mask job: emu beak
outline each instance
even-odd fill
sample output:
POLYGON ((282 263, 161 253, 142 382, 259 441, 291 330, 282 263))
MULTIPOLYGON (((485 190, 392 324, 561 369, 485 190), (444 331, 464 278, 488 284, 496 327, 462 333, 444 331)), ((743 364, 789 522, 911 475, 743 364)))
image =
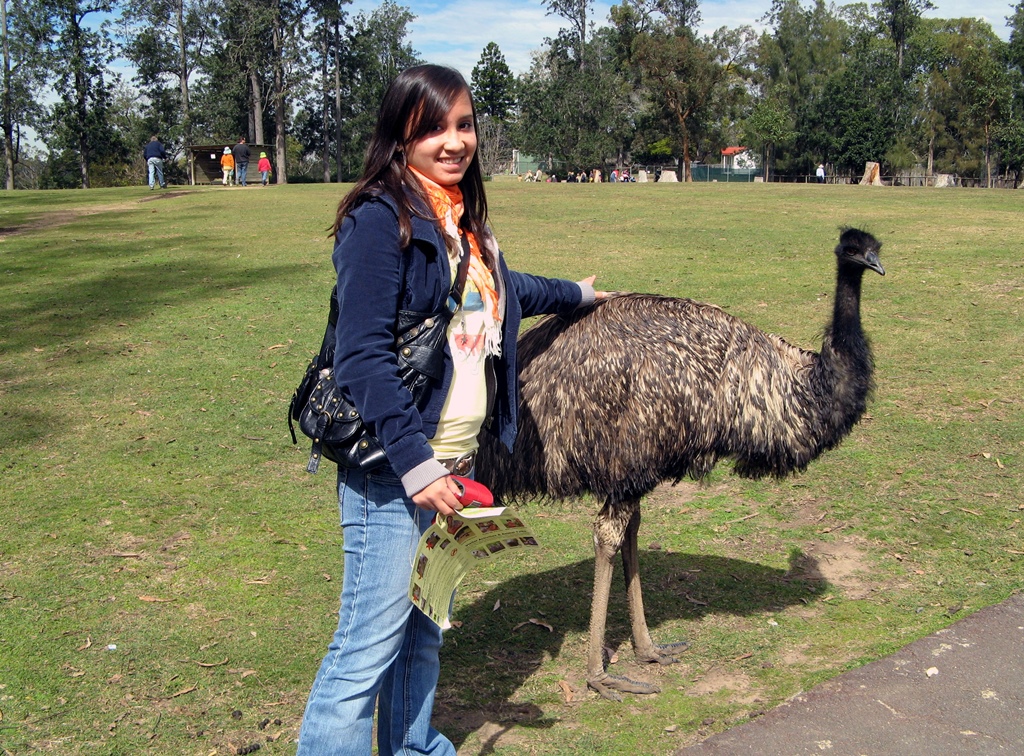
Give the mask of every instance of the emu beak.
POLYGON ((867 252, 865 259, 866 266, 883 276, 885 275, 885 271, 878 257, 877 252, 872 250, 867 252))

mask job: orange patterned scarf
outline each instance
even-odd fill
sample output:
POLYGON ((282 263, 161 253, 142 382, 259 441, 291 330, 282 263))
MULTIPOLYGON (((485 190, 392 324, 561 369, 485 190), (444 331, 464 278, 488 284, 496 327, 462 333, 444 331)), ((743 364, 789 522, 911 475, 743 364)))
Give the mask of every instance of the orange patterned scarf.
POLYGON ((486 343, 487 355, 500 355, 500 316, 499 303, 492 273, 484 262, 480 245, 474 233, 463 230, 459 225, 464 211, 463 194, 457 185, 446 187, 438 184, 410 166, 409 170, 414 173, 431 203, 431 207, 445 232, 452 240, 457 253, 455 258, 449 250, 453 271, 461 256, 461 236, 465 234, 471 253, 467 275, 483 299, 486 324, 486 343))

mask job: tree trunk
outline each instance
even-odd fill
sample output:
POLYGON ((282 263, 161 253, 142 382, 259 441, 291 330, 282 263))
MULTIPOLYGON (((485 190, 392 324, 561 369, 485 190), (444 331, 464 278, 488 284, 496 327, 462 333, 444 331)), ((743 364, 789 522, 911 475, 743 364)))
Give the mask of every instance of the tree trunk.
POLYGON ((0 34, 2 34, 3 75, 2 88, 2 101, 0 105, 2 109, 5 164, 6 174, 6 180, 5 189, 14 190, 14 158, 13 121, 11 115, 11 69, 8 39, 7 12, 7 0, 0 0, 0 34))
POLYGON ((284 87, 282 21, 279 4, 277 4, 277 11, 272 34, 272 41, 274 54, 273 69, 273 84, 275 131, 275 147, 277 167, 276 184, 287 184, 285 117, 285 98, 284 87))
POLYGON ((985 133, 985 147, 984 151, 985 155, 986 174, 987 188, 991 189, 993 187, 992 172, 991 149, 991 139, 990 124, 986 122, 984 131, 985 133))
POLYGON ((190 180, 194 183, 194 175, 192 169, 192 153, 189 149, 192 145, 192 130, 188 81, 189 71, 187 53, 187 43, 184 25, 184 0, 177 0, 175 9, 176 13, 175 21, 179 48, 178 71, 180 88, 183 134, 183 139, 187 157, 190 180))
MULTIPOLYGON (((77 119, 79 160, 82 188, 89 189, 89 167, 90 147, 86 127, 88 117, 87 104, 88 84, 84 70, 79 66, 75 71, 75 104, 77 119)), ((80 21, 74 16, 72 25, 73 49, 74 59, 80 62, 83 58, 80 21)))
POLYGON ((321 56, 322 138, 322 151, 321 155, 323 176, 324 183, 330 183, 331 178, 330 161, 330 140, 328 134, 330 123, 330 115, 331 103, 328 96, 328 89, 327 85, 328 75, 329 37, 330 29, 326 15, 323 21, 321 56))
POLYGON ((336 167, 336 179, 338 183, 343 180, 342 163, 342 151, 341 147, 342 137, 341 109, 342 105, 340 59, 340 45, 341 41, 340 26, 340 19, 336 19, 334 25, 334 76, 335 80, 334 97, 335 135, 336 167))
POLYGON ((251 129, 254 143, 258 145, 264 144, 263 121, 262 90, 257 71, 254 69, 250 69, 250 79, 253 102, 253 106, 251 116, 252 120, 251 129))
POLYGON ((681 160, 682 162, 682 172, 681 181, 689 183, 692 182, 691 163, 689 153, 689 147, 690 141, 688 131, 684 127, 683 134, 683 152, 681 160))

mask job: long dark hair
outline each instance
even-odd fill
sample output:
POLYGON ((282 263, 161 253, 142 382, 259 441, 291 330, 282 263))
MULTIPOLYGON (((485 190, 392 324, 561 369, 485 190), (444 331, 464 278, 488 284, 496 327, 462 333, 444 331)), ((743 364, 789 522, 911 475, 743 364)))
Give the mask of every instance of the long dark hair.
MULTIPOLYGON (((398 203, 400 240, 404 247, 411 241, 411 213, 433 219, 429 202, 423 197, 419 181, 407 181, 406 147, 427 134, 437 124, 443 121, 463 92, 472 99, 471 91, 461 73, 451 68, 429 64, 403 70, 390 85, 382 101, 376 125, 368 147, 362 175, 353 188, 340 202, 332 232, 336 233, 346 216, 363 202, 372 197, 387 193, 398 203), (406 191, 410 189, 424 200, 420 209, 411 206, 406 191)), ((465 206, 461 226, 480 237, 487 219, 487 205, 477 149, 460 184, 465 206)), ((473 107, 474 129, 476 125, 476 111, 473 107)))

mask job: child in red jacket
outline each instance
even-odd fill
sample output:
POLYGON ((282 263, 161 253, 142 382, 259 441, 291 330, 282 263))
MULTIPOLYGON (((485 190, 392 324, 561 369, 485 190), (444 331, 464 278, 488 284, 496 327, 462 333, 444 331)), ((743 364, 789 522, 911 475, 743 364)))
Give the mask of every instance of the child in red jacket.
POLYGON ((257 168, 261 175, 261 182, 264 187, 267 183, 271 172, 271 164, 265 152, 261 152, 257 168))

